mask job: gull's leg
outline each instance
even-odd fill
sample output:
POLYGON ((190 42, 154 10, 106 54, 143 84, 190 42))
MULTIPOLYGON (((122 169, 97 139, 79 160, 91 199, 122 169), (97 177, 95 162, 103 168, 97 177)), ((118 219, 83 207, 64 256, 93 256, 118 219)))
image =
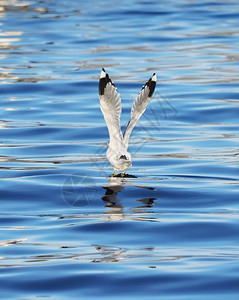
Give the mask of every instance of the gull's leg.
POLYGON ((121 177, 124 177, 125 176, 125 172, 122 172, 121 177))
POLYGON ((117 174, 117 171, 115 169, 114 172, 113 176, 114 178, 117 174))

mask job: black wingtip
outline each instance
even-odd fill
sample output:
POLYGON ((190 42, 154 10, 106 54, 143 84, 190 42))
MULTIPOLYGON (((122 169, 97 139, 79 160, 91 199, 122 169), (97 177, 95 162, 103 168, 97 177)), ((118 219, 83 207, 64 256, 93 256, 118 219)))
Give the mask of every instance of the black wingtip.
POLYGON ((156 85, 156 81, 155 81, 151 79, 148 81, 147 87, 148 85, 149 89, 149 93, 148 97, 150 97, 151 98, 154 92, 156 85))
POLYGON ((106 86, 109 82, 114 86, 114 84, 111 80, 108 74, 106 73, 104 68, 102 68, 99 84, 99 94, 100 96, 104 95, 104 91, 106 86))
POLYGON ((151 98, 154 92, 156 86, 156 82, 157 78, 156 77, 156 73, 154 73, 152 77, 152 78, 149 79, 145 84, 142 89, 142 90, 147 86, 149 89, 149 95, 147 96, 151 98))

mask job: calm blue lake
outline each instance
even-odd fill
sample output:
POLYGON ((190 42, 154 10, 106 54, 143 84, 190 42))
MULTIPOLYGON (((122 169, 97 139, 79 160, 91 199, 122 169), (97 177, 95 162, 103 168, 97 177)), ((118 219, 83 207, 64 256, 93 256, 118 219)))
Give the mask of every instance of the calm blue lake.
POLYGON ((4 0, 0 2, 0 204, 0 299, 48 299, 238 299, 239 295, 239 55, 239 2, 235 0, 126 1, 4 0), (133 167, 126 172, 133 176, 124 178, 110 178, 114 171, 106 159, 108 132, 100 108, 98 96, 98 82, 102 66, 109 73, 122 97, 122 130, 128 124, 132 103, 143 85, 156 71, 158 80, 154 95, 146 111, 135 128, 131 137, 129 150, 133 159, 133 167))

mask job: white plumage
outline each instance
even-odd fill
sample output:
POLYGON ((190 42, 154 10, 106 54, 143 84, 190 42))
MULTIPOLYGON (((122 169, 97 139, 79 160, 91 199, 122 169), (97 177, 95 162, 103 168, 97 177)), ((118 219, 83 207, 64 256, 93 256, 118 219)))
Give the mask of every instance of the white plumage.
POLYGON ((131 111, 131 118, 129 122, 123 135, 122 135, 120 123, 121 110, 121 100, 120 95, 117 90, 114 84, 111 80, 108 74, 102 69, 100 77, 99 86, 99 92, 100 106, 108 129, 110 141, 109 140, 108 148, 106 154, 107 159, 114 169, 114 174, 115 176, 117 171, 122 172, 122 176, 124 176, 124 171, 132 166, 131 156, 129 152, 127 151, 129 143, 130 136, 134 127, 146 109, 146 108, 152 97, 156 84, 156 74, 154 73, 152 77, 146 82, 133 104, 131 111))

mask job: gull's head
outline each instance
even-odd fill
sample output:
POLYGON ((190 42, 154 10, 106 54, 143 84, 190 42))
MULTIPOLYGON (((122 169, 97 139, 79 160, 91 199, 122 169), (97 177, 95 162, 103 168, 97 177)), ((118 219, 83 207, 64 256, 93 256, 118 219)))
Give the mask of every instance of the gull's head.
POLYGON ((123 172, 127 169, 131 168, 132 164, 131 156, 129 152, 126 151, 122 152, 116 152, 110 151, 109 147, 108 150, 106 154, 108 160, 115 170, 119 172, 123 172))
POLYGON ((125 154, 121 155, 116 158, 114 166, 115 169, 120 172, 124 172, 127 169, 131 168, 132 165, 131 156, 128 152, 125 154))

